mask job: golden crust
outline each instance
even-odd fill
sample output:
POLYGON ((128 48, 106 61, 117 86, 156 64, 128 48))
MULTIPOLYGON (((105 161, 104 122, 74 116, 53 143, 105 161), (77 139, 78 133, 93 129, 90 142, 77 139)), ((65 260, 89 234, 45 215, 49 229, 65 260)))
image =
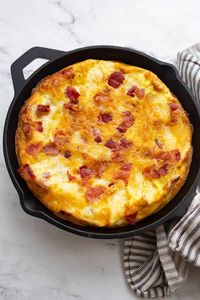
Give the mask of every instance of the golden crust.
POLYGON ((84 225, 88 224, 98 226, 121 226, 138 221, 154 213, 169 202, 177 193, 185 182, 190 166, 192 155, 192 128, 186 113, 177 99, 157 76, 149 71, 119 62, 96 60, 88 60, 75 64, 43 79, 33 90, 31 96, 27 99, 20 112, 18 126, 16 133, 16 152, 20 167, 19 172, 27 182, 29 188, 39 200, 55 214, 61 218, 84 225), (114 72, 120 72, 119 78, 112 77, 114 72), (76 89, 71 92, 68 87, 76 89))

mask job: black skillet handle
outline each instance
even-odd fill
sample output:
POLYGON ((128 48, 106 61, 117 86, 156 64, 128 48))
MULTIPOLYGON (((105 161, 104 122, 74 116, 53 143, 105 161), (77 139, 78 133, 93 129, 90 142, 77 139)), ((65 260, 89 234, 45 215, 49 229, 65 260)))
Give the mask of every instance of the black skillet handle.
MULTIPOLYGON (((47 48, 41 47, 33 47, 26 52, 17 59, 11 66, 11 73, 15 94, 17 94, 25 84, 26 81, 23 74, 23 69, 30 63, 35 59, 38 58, 48 59, 50 61, 54 60, 66 54, 66 52, 47 48)), ((49 62, 45 63, 48 64, 49 62)))

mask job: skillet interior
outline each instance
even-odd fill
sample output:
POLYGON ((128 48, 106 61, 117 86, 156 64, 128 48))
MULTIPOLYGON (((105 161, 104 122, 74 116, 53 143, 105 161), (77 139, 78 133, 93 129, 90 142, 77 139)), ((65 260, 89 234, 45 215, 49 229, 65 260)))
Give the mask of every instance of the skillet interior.
MULTIPOLYGON (((137 51, 125 48, 110 46, 96 46, 78 49, 65 54, 61 51, 61 57, 47 63, 38 70, 24 83, 24 87, 16 94, 9 109, 4 128, 4 153, 7 167, 12 180, 19 194, 22 207, 27 213, 46 220, 51 223, 63 229, 83 236, 99 238, 125 238, 148 230, 174 217, 183 215, 185 210, 193 196, 200 176, 199 172, 200 168, 200 157, 198 151, 200 148, 200 137, 199 133, 200 115, 193 98, 191 94, 180 79, 176 70, 172 65, 164 63, 137 51), (23 102, 28 98, 32 89, 41 79, 57 71, 66 66, 89 58, 111 60, 116 60, 148 69, 155 73, 169 88, 177 97, 182 104, 185 110, 189 113, 189 117, 194 129, 193 138, 193 158, 190 170, 186 182, 179 192, 172 201, 168 203, 165 207, 155 214, 134 225, 120 228, 106 228, 84 227, 77 225, 71 223, 57 218, 40 203, 32 194, 27 187, 26 184, 17 173, 18 165, 15 150, 15 132, 17 127, 18 115, 23 102)), ((47 51, 51 51, 44 48, 37 48, 37 50, 42 49, 47 51)), ((14 80, 19 80, 14 75, 14 80)))

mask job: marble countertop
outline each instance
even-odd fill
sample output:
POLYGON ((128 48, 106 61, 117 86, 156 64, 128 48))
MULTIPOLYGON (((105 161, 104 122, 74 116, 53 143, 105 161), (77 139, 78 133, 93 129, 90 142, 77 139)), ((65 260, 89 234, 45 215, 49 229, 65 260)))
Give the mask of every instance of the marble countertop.
MULTIPOLYGON (((9 69, 12 62, 25 51, 34 46, 41 46, 64 50, 68 50, 87 45, 106 44, 132 47, 145 52, 165 61, 175 63, 177 52, 199 41, 200 15, 200 0, 170 0, 166 1, 158 0, 151 1, 139 0, 78 0, 36 0, 32 1, 20 0, 1 0, 0 5, 0 83, 1 99, 0 122, 1 147, 0 156, 0 207, 1 211, 0 224, 0 300, 33 300, 37 299, 44 300, 73 300, 77 299, 88 300, 113 299, 118 300, 123 299, 127 300, 138 299, 125 283, 121 260, 121 242, 114 240, 94 240, 76 236, 56 228, 42 220, 34 218, 24 213, 20 206, 18 196, 10 180, 5 167, 2 149, 2 136, 4 121, 8 107, 14 95, 9 69)), ((174 300, 199 300, 200 288, 200 270, 191 266, 189 277, 184 285, 170 298, 174 300)), ((33 70, 34 64, 27 71, 27 75, 33 70)))

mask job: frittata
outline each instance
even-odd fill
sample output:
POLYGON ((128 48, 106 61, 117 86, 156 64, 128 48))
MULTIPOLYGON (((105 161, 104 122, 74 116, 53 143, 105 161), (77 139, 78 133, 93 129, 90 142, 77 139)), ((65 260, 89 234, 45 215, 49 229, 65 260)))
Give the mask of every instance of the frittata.
POLYGON ((119 62, 89 59, 69 66, 43 79, 34 89, 20 111, 18 126, 16 133, 16 151, 19 164, 18 172, 26 182, 29 188, 38 199, 51 211, 59 217, 83 225, 103 226, 110 227, 133 224, 154 213, 167 204, 178 192, 186 179, 190 166, 192 154, 192 128, 187 115, 180 103, 163 82, 151 71, 119 62))

